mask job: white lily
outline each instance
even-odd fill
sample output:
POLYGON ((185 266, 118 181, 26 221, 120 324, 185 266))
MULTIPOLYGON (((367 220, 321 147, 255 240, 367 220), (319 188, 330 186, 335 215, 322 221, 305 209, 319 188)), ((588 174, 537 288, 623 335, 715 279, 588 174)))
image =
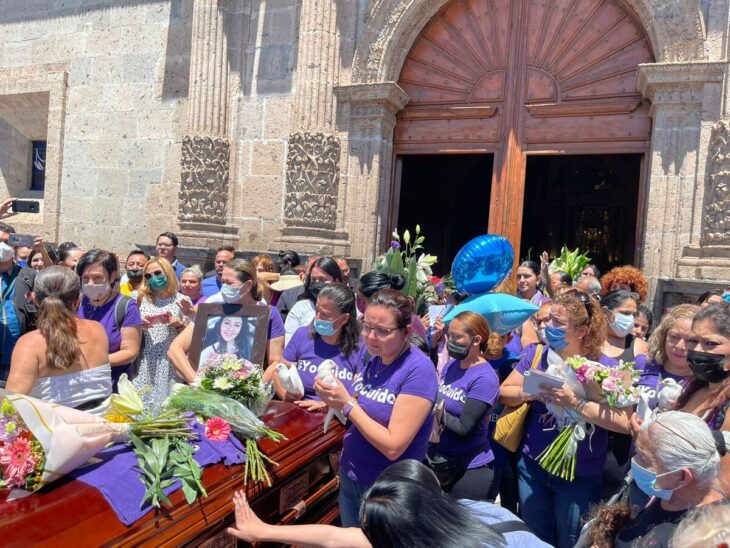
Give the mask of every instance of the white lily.
POLYGON ((142 401, 136 389, 126 374, 122 374, 118 382, 118 394, 113 394, 108 398, 109 410, 108 414, 113 414, 128 417, 142 414, 144 408, 142 401))
POLYGON ((213 383, 213 387, 220 390, 225 390, 230 388, 231 384, 228 378, 224 377, 219 377, 215 379, 213 383))

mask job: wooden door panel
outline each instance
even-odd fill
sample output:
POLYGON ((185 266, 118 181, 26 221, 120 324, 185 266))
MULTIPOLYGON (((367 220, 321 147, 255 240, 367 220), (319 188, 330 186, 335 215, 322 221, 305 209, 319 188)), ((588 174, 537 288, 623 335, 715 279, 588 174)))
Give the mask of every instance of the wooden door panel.
POLYGON ((651 131, 651 121, 646 112, 638 109, 633 115, 605 115, 599 116, 535 118, 528 115, 525 121, 525 128, 526 140, 528 144, 547 143, 624 141, 649 141, 651 131))
POLYGON ((395 137, 396 143, 440 142, 447 143, 495 143, 499 141, 500 118, 497 116, 486 119, 442 120, 409 120, 399 121, 396 127, 395 137))

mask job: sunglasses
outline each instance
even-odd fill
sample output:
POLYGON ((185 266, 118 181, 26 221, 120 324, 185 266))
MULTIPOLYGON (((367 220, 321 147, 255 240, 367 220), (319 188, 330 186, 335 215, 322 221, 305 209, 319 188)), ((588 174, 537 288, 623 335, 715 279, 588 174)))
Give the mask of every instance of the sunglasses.
POLYGON ((590 323, 592 316, 591 297, 586 293, 577 289, 569 289, 561 294, 568 294, 575 295, 578 300, 583 304, 587 313, 589 322, 590 323))
POLYGON ((144 274, 144 278, 147 280, 151 279, 152 276, 160 276, 164 274, 165 273, 161 270, 157 270, 153 272, 148 272, 144 274))

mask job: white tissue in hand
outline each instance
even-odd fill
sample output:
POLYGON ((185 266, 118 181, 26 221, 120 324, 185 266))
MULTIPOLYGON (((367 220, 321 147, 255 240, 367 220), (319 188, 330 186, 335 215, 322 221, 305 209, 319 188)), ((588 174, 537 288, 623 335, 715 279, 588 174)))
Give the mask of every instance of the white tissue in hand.
POLYGON ((291 394, 295 394, 304 395, 305 392, 303 384, 296 367, 294 366, 288 366, 280 362, 276 367, 276 369, 282 388, 291 394))
MULTIPOLYGON (((333 386, 337 385, 336 375, 337 363, 330 359, 326 359, 318 366, 317 371, 316 378, 326 384, 333 386)), ((325 419, 323 429, 324 433, 327 432, 333 416, 337 417, 344 426, 346 423, 346 419, 343 413, 329 408, 325 419)))

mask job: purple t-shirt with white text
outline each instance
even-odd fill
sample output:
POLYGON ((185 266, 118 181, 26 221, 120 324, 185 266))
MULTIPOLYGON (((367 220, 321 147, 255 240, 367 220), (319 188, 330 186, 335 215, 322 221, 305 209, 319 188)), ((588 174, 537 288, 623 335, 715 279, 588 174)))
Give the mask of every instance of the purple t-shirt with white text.
MULTIPOLYGON (((400 394, 416 396, 435 402, 438 388, 438 381, 435 369, 429 358, 415 347, 411 346, 390 365, 383 365, 379 356, 372 358, 361 372, 356 375, 353 384, 352 393, 357 396, 357 402, 372 420, 387 428, 396 399, 400 394)), ((361 486, 368 487, 374 483, 380 473, 394 462, 389 459, 366 439, 354 424, 351 423, 343 441, 343 450, 340 462, 341 469, 352 480, 358 482, 361 486)), ((432 414, 428 414, 413 440, 403 453, 397 460, 412 459, 421 461, 425 458, 428 440, 432 426, 432 414)))
MULTIPOLYGON (((109 354, 118 352, 121 346, 121 332, 116 323, 115 310, 116 303, 123 296, 120 294, 108 302, 98 307, 92 306, 85 295, 77 311, 77 317, 84 319, 96 321, 102 324, 106 332, 109 343, 109 354)), ((142 321, 137 303, 135 299, 130 299, 120 328, 142 326, 142 321)), ((112 368, 112 378, 115 383, 123 373, 130 373, 129 369, 129 365, 112 368)))
POLYGON ((488 361, 465 369, 461 368, 459 360, 451 360, 445 366, 442 372, 439 388, 439 393, 444 399, 444 411, 456 417, 460 417, 467 397, 488 404, 490 408, 480 422, 467 437, 460 437, 446 429, 442 431, 439 442, 436 447, 438 452, 449 457, 470 457, 467 468, 475 468, 486 465, 495 459, 490 447, 488 429, 493 407, 499 395, 499 380, 493 367, 488 361))
POLYGON ((283 358, 296 366, 305 390, 304 399, 321 400, 314 391, 314 384, 317 372, 317 368, 325 359, 332 359, 337 365, 337 378, 351 391, 352 383, 355 375, 364 367, 367 354, 364 342, 361 337, 356 350, 346 357, 340 350, 339 346, 326 343, 320 336, 314 336, 310 326, 303 326, 296 330, 283 352, 283 358))
MULTIPOLYGON (((542 452, 559 434, 560 430, 555 427, 555 419, 542 402, 535 400, 529 403, 529 410, 525 424, 522 453, 536 461, 542 452)), ((595 425, 595 431, 590 440, 588 435, 578 445, 576 460, 576 476, 590 476, 600 474, 604 466, 606 458, 608 445, 608 432, 601 427, 595 425)), ((515 370, 523 374, 530 369, 538 345, 532 344, 527 346, 515 370)), ((548 353, 548 347, 544 347, 540 362, 536 369, 546 371, 548 367, 547 359, 548 353)), ((608 366, 616 366, 619 361, 602 355, 597 361, 608 366)))

